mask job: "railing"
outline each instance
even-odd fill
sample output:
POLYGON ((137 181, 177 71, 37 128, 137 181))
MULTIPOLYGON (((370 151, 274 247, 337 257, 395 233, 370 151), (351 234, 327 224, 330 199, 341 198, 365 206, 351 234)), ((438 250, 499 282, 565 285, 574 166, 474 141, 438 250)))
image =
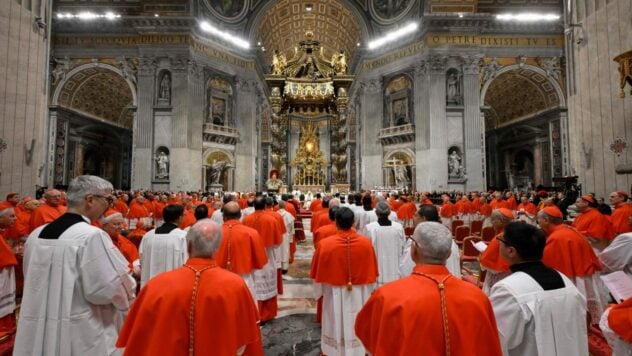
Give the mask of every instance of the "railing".
POLYGON ((237 129, 231 127, 218 125, 207 123, 208 124, 204 124, 204 132, 207 133, 225 135, 237 137, 239 137, 239 133, 237 129))
POLYGON ((405 124, 407 125, 395 126, 381 129, 378 135, 379 138, 389 137, 402 135, 413 134, 414 134, 415 130, 415 128, 413 124, 405 124))

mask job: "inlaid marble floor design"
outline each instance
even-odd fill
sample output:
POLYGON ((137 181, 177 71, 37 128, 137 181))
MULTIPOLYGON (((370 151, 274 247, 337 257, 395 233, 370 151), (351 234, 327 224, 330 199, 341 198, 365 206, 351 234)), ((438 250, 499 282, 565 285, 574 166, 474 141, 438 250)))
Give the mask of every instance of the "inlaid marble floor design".
POLYGON ((278 296, 278 313, 276 319, 265 324, 261 330, 265 355, 267 356, 320 355, 320 324, 315 323, 316 303, 313 290, 313 281, 308 277, 312 257, 314 252, 312 235, 310 231, 310 219, 303 220, 306 237, 305 241, 297 245, 294 262, 290 267, 288 273, 283 276, 283 282, 284 294, 278 296))

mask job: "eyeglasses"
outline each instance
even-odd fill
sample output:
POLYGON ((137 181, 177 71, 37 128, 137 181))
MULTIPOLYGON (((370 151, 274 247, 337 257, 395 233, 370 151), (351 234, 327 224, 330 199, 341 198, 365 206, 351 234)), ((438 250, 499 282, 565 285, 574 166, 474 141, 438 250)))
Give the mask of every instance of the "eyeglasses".
POLYGON ((497 240, 502 242, 503 243, 508 246, 511 246, 511 244, 510 244, 504 239, 500 237, 496 237, 497 240))
POLYGON ((111 196, 106 196, 94 194, 91 195, 94 197, 95 197, 103 199, 107 202, 110 202, 112 198, 111 196))
POLYGON ((416 240, 411 236, 406 236, 406 240, 408 240, 413 241, 411 242, 418 246, 418 244, 416 240))

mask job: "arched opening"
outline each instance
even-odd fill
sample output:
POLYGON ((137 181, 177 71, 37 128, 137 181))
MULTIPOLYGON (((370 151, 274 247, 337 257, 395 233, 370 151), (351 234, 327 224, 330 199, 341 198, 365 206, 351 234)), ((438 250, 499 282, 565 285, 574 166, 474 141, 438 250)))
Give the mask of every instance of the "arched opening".
POLYGON ((135 114, 135 96, 129 81, 125 79, 117 68, 102 64, 88 64, 76 68, 69 72, 66 78, 58 84, 54 91, 53 104, 50 109, 51 121, 54 125, 55 135, 54 162, 50 184, 57 185, 65 185, 74 177, 84 174, 92 174, 105 178, 117 188, 129 188, 131 181, 131 165, 132 131, 135 114))
POLYGON ((484 85, 482 97, 483 102, 482 111, 485 117, 485 138, 486 144, 487 186, 494 189, 526 189, 538 186, 553 186, 553 177, 562 175, 563 170, 562 143, 559 137, 562 129, 563 99, 560 95, 561 90, 556 82, 540 69, 529 65, 513 65, 504 68, 489 82, 484 85))

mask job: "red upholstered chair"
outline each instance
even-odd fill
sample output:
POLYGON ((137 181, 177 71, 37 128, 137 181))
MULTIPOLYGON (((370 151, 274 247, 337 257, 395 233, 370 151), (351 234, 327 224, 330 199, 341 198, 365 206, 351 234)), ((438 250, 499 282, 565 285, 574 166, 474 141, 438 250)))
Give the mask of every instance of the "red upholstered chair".
POLYGON ((487 226, 482 229, 482 240, 486 242, 490 242, 493 238, 495 235, 495 231, 493 227, 491 226, 487 226))
POLYGON ((468 236, 470 235, 470 227, 468 226, 458 226, 456 229, 456 233, 454 234, 455 238, 455 242, 460 246, 463 244, 463 240, 468 236))
POLYGON ((456 232, 456 228, 460 226, 464 225, 464 221, 462 220, 453 220, 452 222, 451 229, 452 235, 455 236, 456 232))
POLYGON ((414 231, 415 227, 407 227, 403 230, 405 230, 405 236, 412 236, 412 235, 414 231))
POLYGON ((481 253, 473 246, 473 242, 474 243, 481 241, 481 238, 478 236, 468 236, 463 240, 462 251, 460 258, 460 265, 463 270, 463 262, 476 262, 481 253))
POLYGON ((473 235, 478 235, 480 236, 482 230, 483 220, 472 220, 470 224, 470 233, 473 235))

